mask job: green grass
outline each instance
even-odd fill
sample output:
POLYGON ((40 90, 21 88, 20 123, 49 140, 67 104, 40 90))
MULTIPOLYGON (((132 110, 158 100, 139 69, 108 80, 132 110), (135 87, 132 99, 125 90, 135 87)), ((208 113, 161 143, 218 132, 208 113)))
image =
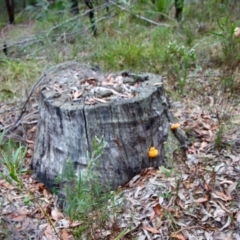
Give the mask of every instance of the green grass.
MULTIPOLYGON (((106 19, 99 21, 105 14, 104 10, 98 11, 97 16, 98 37, 91 37, 91 30, 89 23, 88 16, 77 17, 71 16, 67 10, 63 11, 64 6, 57 5, 49 9, 45 7, 39 10, 32 7, 29 7, 25 15, 21 14, 18 15, 22 22, 29 23, 31 18, 31 27, 25 32, 30 36, 36 36, 37 41, 30 45, 23 46, 15 45, 9 49, 10 54, 8 59, 4 58, 0 63, 0 70, 3 72, 1 90, 1 99, 6 100, 24 95, 26 91, 24 85, 30 86, 37 78, 43 68, 49 64, 53 64, 69 60, 85 61, 94 65, 98 64, 104 70, 110 71, 126 69, 137 71, 149 71, 161 74, 164 70, 169 73, 179 70, 173 69, 174 61, 177 67, 179 57, 169 63, 169 57, 165 53, 170 41, 176 41, 179 46, 185 46, 188 50, 193 46, 197 45, 196 55, 201 54, 201 49, 199 49, 199 42, 203 41, 200 45, 208 44, 210 50, 212 44, 218 44, 225 52, 229 50, 231 52, 227 55, 225 63, 233 54, 228 43, 228 37, 223 36, 222 41, 216 38, 204 40, 204 38, 209 37, 213 31, 217 31, 219 19, 226 15, 226 10, 234 10, 225 3, 217 5, 217 12, 212 2, 196 3, 185 5, 184 12, 185 17, 179 28, 172 19, 173 15, 172 4, 166 5, 164 1, 156 1, 155 4, 151 1, 140 1, 139 4, 131 4, 131 2, 127 5, 122 4, 120 5, 129 11, 122 11, 118 8, 112 6, 111 10, 112 18, 106 19), (164 20, 170 27, 156 26, 142 19, 135 17, 137 14, 147 18, 158 23, 162 22, 158 19, 160 11, 164 12, 169 18, 164 20), (207 17, 211 18, 205 25, 201 22, 206 22, 207 17), (73 34, 70 41, 66 36, 73 34), (152 14, 147 14, 146 11, 152 14)), ((19 31, 17 27, 7 34, 5 38, 14 38, 19 35, 19 31)), ((183 80, 179 82, 180 89, 180 93, 183 93, 186 84, 183 76, 183 80)), ((236 21, 233 15, 229 16, 229 22, 236 21)), ((81 4, 81 14, 83 14, 85 9, 81 4)), ((62 4, 68 5, 64 0, 62 4)))
POLYGON ((26 95, 27 91, 28 89, 29 91, 29 85, 32 85, 40 74, 45 64, 41 65, 41 62, 34 60, 36 59, 30 60, 26 60, 10 59, 4 58, 0 63, 0 70, 2 73, 0 77, 0 83, 1 81, 0 90, 0 100, 3 101, 12 100, 21 98, 26 95))

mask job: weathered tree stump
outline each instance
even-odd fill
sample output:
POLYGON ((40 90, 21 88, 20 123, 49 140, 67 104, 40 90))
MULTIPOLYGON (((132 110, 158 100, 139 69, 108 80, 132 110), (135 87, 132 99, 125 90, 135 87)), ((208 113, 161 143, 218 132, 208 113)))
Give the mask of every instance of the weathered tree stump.
POLYGON ((58 69, 55 73, 47 74, 44 82, 48 83, 41 89, 39 110, 40 114, 32 164, 36 178, 51 188, 54 184, 54 178, 61 173, 67 159, 73 161, 77 173, 87 168, 88 161, 86 153, 94 151, 92 145, 94 137, 103 138, 106 143, 102 154, 97 163, 97 171, 101 182, 110 182, 113 189, 128 182, 133 176, 150 166, 155 167, 164 164, 164 143, 167 139, 169 127, 168 113, 168 101, 162 83, 161 76, 149 73, 137 74, 126 72, 111 74, 103 74, 92 68, 82 64, 74 63, 58 69), (156 158, 149 158, 148 151, 152 145, 160 152, 156 158))

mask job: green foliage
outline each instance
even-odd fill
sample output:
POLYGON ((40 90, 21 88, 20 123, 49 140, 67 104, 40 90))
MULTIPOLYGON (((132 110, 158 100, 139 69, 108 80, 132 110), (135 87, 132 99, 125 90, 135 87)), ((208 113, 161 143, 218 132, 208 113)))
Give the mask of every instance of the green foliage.
MULTIPOLYGON (((29 60, 23 60, 19 61, 15 59, 5 58, 4 58, 2 62, 0 60, 0 72, 1 70, 0 79, 0 100, 3 101, 7 101, 18 98, 24 96, 25 96, 28 86, 33 84, 43 67, 42 65, 35 60, 27 61, 29 60)), ((9 54, 11 54, 10 51, 9 54)))
POLYGON ((122 69, 120 68, 126 69, 126 68, 130 69, 134 69, 138 68, 146 62, 144 54, 146 52, 139 42, 135 41, 132 37, 127 38, 129 37, 121 39, 117 40, 117 41, 113 39, 102 43, 107 46, 103 50, 95 53, 95 60, 96 62, 100 61, 103 62, 106 67, 106 68, 111 69, 122 69))
POLYGON ((120 233, 114 240, 120 240, 131 230, 127 229, 123 229, 120 233))
POLYGON ((172 197, 172 193, 170 192, 166 192, 164 193, 160 193, 159 196, 167 200, 168 202, 172 197))
MULTIPOLYGON (((32 204, 31 200, 35 201, 42 211, 55 232, 56 235, 60 240, 61 238, 58 234, 50 218, 48 215, 45 210, 38 201, 38 199, 34 197, 33 193, 25 186, 22 180, 21 175, 27 172, 28 171, 23 169, 25 156, 27 151, 27 148, 13 142, 12 140, 4 141, 4 133, 3 131, 0 135, 0 167, 2 171, 0 171, 0 176, 4 179, 9 183, 15 186, 17 186, 20 191, 26 191, 28 194, 28 196, 25 196, 24 202, 30 206, 32 204)), ((2 233, 6 235, 6 233, 0 231, 0 237, 2 233)), ((1 221, 0 224, 1 226, 1 221)))
POLYGON ((238 68, 240 60, 240 38, 235 36, 235 31, 236 27, 235 23, 232 22, 229 17, 225 17, 218 20, 217 23, 218 28, 216 32, 213 32, 213 35, 217 37, 217 39, 220 43, 221 49, 220 55, 222 68, 221 69, 223 73, 223 77, 220 83, 224 87, 224 91, 228 91, 232 93, 234 93, 238 92, 239 85, 238 81, 238 77, 236 77, 234 73, 238 68))
POLYGON ((153 3, 154 1, 155 10, 161 13, 162 13, 161 18, 162 19, 164 19, 164 16, 167 15, 170 9, 170 7, 172 7, 174 1, 172 0, 154 0, 153 3))
POLYGON ((20 177, 22 174, 26 172, 23 168, 25 155, 27 150, 26 147, 20 146, 22 145, 17 146, 10 140, 2 143, 4 133, 1 134, 0 140, 1 140, 0 144, 2 144, 0 152, 1 156, 0 157, 0 162, 2 169, 3 167, 3 172, 0 172, 0 176, 4 178, 4 179, 12 185, 13 181, 20 185, 21 187, 22 183, 20 177))
POLYGON ((187 82, 187 78, 188 72, 189 72, 191 67, 194 63, 196 58, 195 54, 195 50, 193 49, 188 50, 185 46, 181 45, 180 45, 175 41, 170 41, 167 46, 164 54, 165 62, 169 79, 173 80, 174 84, 176 84, 177 89, 180 94, 184 94, 185 87, 187 82))
POLYGON ((88 153, 87 156, 88 162, 87 169, 83 171, 77 176, 75 174, 75 170, 74 165, 71 160, 67 160, 63 169, 63 172, 56 179, 56 183, 61 185, 63 187, 64 195, 64 210, 67 214, 72 220, 78 220, 83 222, 79 228, 75 231, 75 235, 80 236, 83 232, 88 230, 92 228, 94 224, 100 227, 107 220, 108 216, 107 210, 108 202, 112 196, 107 185, 103 186, 100 182, 96 170, 97 165, 97 161, 102 154, 102 151, 105 144, 103 140, 95 137, 93 144, 93 150, 91 154, 88 153))
POLYGON ((215 144, 215 149, 219 151, 222 149, 223 149, 224 145, 223 141, 224 133, 224 125, 222 124, 219 128, 217 132, 216 131, 215 144))
POLYGON ((174 171, 174 169, 166 169, 165 167, 161 166, 160 169, 161 171, 165 176, 167 178, 171 177, 174 171))
POLYGON ((219 41, 220 41, 222 53, 222 60, 224 64, 225 65, 232 69, 237 67, 240 60, 240 40, 234 36, 234 31, 236 27, 235 24, 230 22, 229 17, 225 17, 217 21, 219 31, 217 32, 213 32, 214 35, 217 36, 219 41))

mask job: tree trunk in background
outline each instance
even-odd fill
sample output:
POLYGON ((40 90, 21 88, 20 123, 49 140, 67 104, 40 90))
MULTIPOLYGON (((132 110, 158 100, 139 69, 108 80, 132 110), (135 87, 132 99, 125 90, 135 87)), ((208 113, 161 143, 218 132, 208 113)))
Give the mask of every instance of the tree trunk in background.
POLYGON ((95 15, 94 17, 95 13, 94 8, 92 1, 93 0, 84 0, 85 4, 86 4, 90 11, 89 12, 89 17, 92 29, 94 36, 98 35, 97 34, 97 29, 95 21, 95 15))
POLYGON ((15 22, 15 11, 14 13, 15 9, 15 4, 14 0, 5 0, 6 5, 8 13, 9 18, 9 22, 10 24, 14 24, 15 22))
POLYGON ((182 18, 182 13, 184 5, 184 0, 175 0, 175 11, 176 9, 175 15, 175 17, 179 22, 182 18))
POLYGON ((111 74, 103 74, 83 64, 73 63, 59 69, 54 73, 47 74, 44 80, 47 84, 41 92, 41 98, 39 107, 40 115, 39 119, 32 165, 36 178, 44 183, 51 189, 54 185, 54 179, 61 172, 68 158, 73 162, 77 173, 85 170, 88 164, 87 152, 93 152, 93 141, 95 137, 103 138, 106 143, 104 147, 102 156, 98 159, 97 168, 99 179, 102 183, 110 182, 112 189, 116 189, 120 185, 127 183, 131 178, 149 166, 156 167, 164 164, 164 143, 167 139, 169 127, 168 106, 167 96, 163 87, 161 76, 149 73, 137 74, 126 72, 111 74), (155 158, 149 158, 148 151, 152 146, 159 150, 159 155, 155 158))
POLYGON ((78 0, 71 0, 71 13, 75 14, 79 14, 78 0))

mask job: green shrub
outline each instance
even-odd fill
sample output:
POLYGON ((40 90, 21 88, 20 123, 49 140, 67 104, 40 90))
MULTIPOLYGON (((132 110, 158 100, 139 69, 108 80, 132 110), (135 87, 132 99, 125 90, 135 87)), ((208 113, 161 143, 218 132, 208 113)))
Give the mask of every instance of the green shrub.
POLYGON ((76 177, 75 172, 74 166, 71 160, 67 160, 63 169, 63 171, 56 179, 56 183, 61 185, 61 188, 63 188, 64 196, 63 204, 65 213, 69 216, 71 220, 77 220, 82 222, 81 226, 75 231, 75 235, 80 236, 84 232, 88 231, 97 226, 99 230, 107 219, 109 215, 108 204, 112 197, 108 185, 104 185, 100 183, 99 178, 96 171, 97 163, 98 158, 102 155, 102 151, 105 144, 102 140, 95 137, 93 144, 93 151, 91 155, 87 154, 88 164, 87 169, 83 171, 76 177))
POLYGON ((184 94, 185 86, 187 82, 187 75, 195 61, 196 56, 195 55, 195 50, 193 49, 188 50, 185 46, 181 46, 175 41, 170 41, 165 50, 164 56, 166 69, 167 69, 167 73, 168 77, 173 83, 180 94, 184 94))

